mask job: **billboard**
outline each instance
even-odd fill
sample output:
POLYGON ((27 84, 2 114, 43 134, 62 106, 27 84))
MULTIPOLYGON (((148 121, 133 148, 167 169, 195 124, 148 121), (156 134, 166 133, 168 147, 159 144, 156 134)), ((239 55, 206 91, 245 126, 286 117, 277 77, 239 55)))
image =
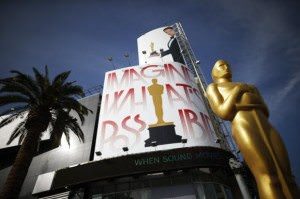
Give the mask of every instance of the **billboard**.
POLYGON ((220 147, 215 142, 213 128, 199 90, 194 80, 193 75, 189 68, 177 62, 172 62, 163 64, 153 64, 123 68, 121 69, 106 72, 105 77, 102 98, 96 142, 95 151, 102 155, 94 155, 94 160, 113 157, 135 153, 141 153, 156 150, 162 150, 185 147, 200 146, 205 146, 220 147))
POLYGON ((144 34, 137 39, 138 49, 139 65, 150 64, 155 64, 171 62, 178 62, 184 64, 184 60, 179 47, 175 32, 171 26, 166 26, 164 27, 158 28, 144 34))

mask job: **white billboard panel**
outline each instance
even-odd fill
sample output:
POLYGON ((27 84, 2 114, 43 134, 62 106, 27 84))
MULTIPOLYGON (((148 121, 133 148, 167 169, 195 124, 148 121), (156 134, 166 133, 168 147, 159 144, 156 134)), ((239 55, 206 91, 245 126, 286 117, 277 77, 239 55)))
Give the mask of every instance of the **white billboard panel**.
POLYGON ((138 49, 139 65, 152 64, 158 64, 170 62, 175 62, 184 63, 183 57, 180 52, 180 48, 177 42, 176 36, 174 31, 172 27, 168 26, 164 27, 158 28, 144 34, 137 39, 138 49))
POLYGON ((185 66, 179 63, 172 62, 160 65, 155 64, 131 67, 106 72, 105 76, 101 106, 95 150, 99 154, 94 156, 95 160, 135 153, 141 153, 149 151, 196 146, 207 146, 220 147, 214 141, 214 132, 206 109, 200 95, 200 92, 195 82, 191 71, 185 66))

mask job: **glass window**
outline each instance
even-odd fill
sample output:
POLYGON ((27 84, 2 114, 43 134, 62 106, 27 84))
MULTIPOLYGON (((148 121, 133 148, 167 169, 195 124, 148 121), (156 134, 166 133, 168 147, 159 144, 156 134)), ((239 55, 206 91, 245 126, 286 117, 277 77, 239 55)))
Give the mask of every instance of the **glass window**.
POLYGON ((202 199, 233 199, 233 197, 230 189, 227 187, 223 185, 215 183, 196 183, 195 185, 195 189, 197 193, 197 198, 202 199))
POLYGON ((92 198, 95 199, 197 199, 193 188, 192 185, 180 185, 176 186, 156 187, 151 188, 134 190, 130 191, 122 192, 118 193, 104 194, 103 195, 99 194, 93 196, 92 198))
POLYGON ((231 191, 228 187, 224 186, 224 190, 226 195, 226 199, 233 199, 233 196, 231 191))
POLYGON ((204 189, 202 183, 196 183, 195 185, 195 189, 197 193, 196 194, 198 199, 205 199, 205 194, 204 189))
POLYGON ((155 187, 143 189, 140 189, 115 193, 105 194, 97 194, 93 195, 92 199, 233 199, 233 197, 230 189, 223 185, 215 183, 197 183, 193 185, 195 186, 189 185, 166 186, 160 187, 155 187))
POLYGON ((218 184, 214 184, 215 189, 216 193, 217 199, 226 199, 225 192, 223 190, 223 185, 218 184))
POLYGON ((188 184, 189 185, 166 186, 162 187, 158 187, 152 188, 151 193, 151 199, 196 199, 195 191, 194 190, 192 184, 188 184))
POLYGON ((130 196, 135 199, 137 198, 142 199, 150 199, 151 197, 151 190, 149 189, 141 189, 139 190, 135 190, 131 192, 130 196))
POLYGON ((212 183, 203 183, 203 186, 205 194, 206 199, 217 199, 217 196, 215 191, 214 184, 212 183))

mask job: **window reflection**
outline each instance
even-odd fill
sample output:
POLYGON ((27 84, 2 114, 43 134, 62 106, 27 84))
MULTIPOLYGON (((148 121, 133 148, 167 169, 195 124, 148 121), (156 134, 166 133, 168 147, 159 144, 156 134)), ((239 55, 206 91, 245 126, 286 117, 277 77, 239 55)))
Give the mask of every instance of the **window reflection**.
POLYGON ((193 183, 195 184, 183 185, 170 186, 158 187, 154 187, 142 189, 120 192, 111 193, 107 194, 94 194, 91 199, 233 199, 231 191, 227 186, 221 184, 213 183, 193 183))

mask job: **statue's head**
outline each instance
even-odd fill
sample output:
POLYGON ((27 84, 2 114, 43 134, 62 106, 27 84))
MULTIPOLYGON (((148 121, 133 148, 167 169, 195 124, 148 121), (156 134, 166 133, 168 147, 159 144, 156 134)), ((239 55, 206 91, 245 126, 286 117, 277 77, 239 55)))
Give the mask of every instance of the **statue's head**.
POLYGON ((232 75, 231 72, 229 64, 224 60, 218 60, 215 64, 212 70, 212 72, 211 74, 214 81, 217 81, 219 79, 226 79, 231 80, 232 75))
POLYGON ((155 84, 157 84, 157 79, 155 77, 153 80, 152 78, 152 83, 155 84))

